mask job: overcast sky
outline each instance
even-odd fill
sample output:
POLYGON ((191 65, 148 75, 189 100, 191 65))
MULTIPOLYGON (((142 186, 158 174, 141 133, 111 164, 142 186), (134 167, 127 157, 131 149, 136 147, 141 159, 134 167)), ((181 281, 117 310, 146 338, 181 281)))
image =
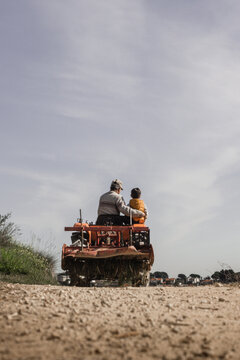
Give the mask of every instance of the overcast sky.
POLYGON ((239 21, 240 3, 236 0, 130 0, 0 0, 0 214, 12 213, 12 220, 20 226, 23 232, 22 240, 44 248, 50 246, 60 259, 61 243, 70 241, 70 234, 63 231, 64 226, 72 226, 82 208, 84 220, 95 221, 99 196, 108 190, 112 179, 120 178, 124 185, 123 195, 127 203, 131 188, 138 186, 142 189, 142 197, 149 209, 149 218, 147 222, 151 229, 151 238, 155 253, 154 270, 167 271, 172 277, 180 273, 197 273, 208 275, 221 268, 220 263, 230 264, 235 271, 240 271, 240 186, 240 140, 240 28, 239 21), (40 246, 37 237, 42 239, 40 246))

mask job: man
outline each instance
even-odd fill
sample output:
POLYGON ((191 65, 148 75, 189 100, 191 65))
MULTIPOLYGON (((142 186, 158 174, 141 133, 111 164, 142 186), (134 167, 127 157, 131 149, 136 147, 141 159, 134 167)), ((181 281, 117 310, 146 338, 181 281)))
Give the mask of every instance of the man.
POLYGON ((120 193, 122 189, 123 191, 122 182, 117 179, 112 181, 111 186, 109 191, 101 196, 99 201, 98 214, 97 225, 118 225, 129 224, 129 217, 131 211, 132 216, 136 218, 140 218, 146 216, 143 212, 133 209, 126 205, 124 200, 120 193), (120 213, 122 213, 126 216, 120 216, 120 213))

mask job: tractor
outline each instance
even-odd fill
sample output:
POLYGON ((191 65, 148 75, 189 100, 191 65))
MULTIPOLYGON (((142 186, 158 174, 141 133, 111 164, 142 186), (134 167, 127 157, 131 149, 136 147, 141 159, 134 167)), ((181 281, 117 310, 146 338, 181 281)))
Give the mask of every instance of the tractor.
POLYGON ((65 227, 65 231, 72 231, 71 240, 72 244, 68 245, 64 244, 62 250, 62 269, 66 271, 70 277, 70 285, 75 286, 88 286, 100 280, 113 281, 117 282, 118 286, 148 286, 151 267, 154 261, 154 254, 152 246, 150 243, 150 229, 144 224, 118 225, 114 225, 110 218, 104 225, 96 225, 92 223, 83 223, 81 215, 79 220, 71 227, 65 227))

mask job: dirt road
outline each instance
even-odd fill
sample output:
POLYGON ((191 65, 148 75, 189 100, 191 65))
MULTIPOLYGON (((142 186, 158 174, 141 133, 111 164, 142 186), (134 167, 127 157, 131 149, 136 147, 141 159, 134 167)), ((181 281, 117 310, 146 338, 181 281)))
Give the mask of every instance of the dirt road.
POLYGON ((240 286, 173 288, 79 288, 12 284, 0 283, 0 359, 4 360, 87 359, 126 359, 130 360, 141 359, 240 359, 240 286))

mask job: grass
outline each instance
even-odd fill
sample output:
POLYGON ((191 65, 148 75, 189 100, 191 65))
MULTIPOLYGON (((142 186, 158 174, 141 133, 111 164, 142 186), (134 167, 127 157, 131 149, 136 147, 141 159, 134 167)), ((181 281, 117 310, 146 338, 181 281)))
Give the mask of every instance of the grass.
POLYGON ((4 215, 5 216, 0 215, 0 281, 14 282, 32 284, 57 284, 54 274, 55 259, 50 255, 36 250, 31 246, 27 246, 17 242, 15 239, 20 233, 19 228, 13 223, 9 222, 10 214, 4 215))

